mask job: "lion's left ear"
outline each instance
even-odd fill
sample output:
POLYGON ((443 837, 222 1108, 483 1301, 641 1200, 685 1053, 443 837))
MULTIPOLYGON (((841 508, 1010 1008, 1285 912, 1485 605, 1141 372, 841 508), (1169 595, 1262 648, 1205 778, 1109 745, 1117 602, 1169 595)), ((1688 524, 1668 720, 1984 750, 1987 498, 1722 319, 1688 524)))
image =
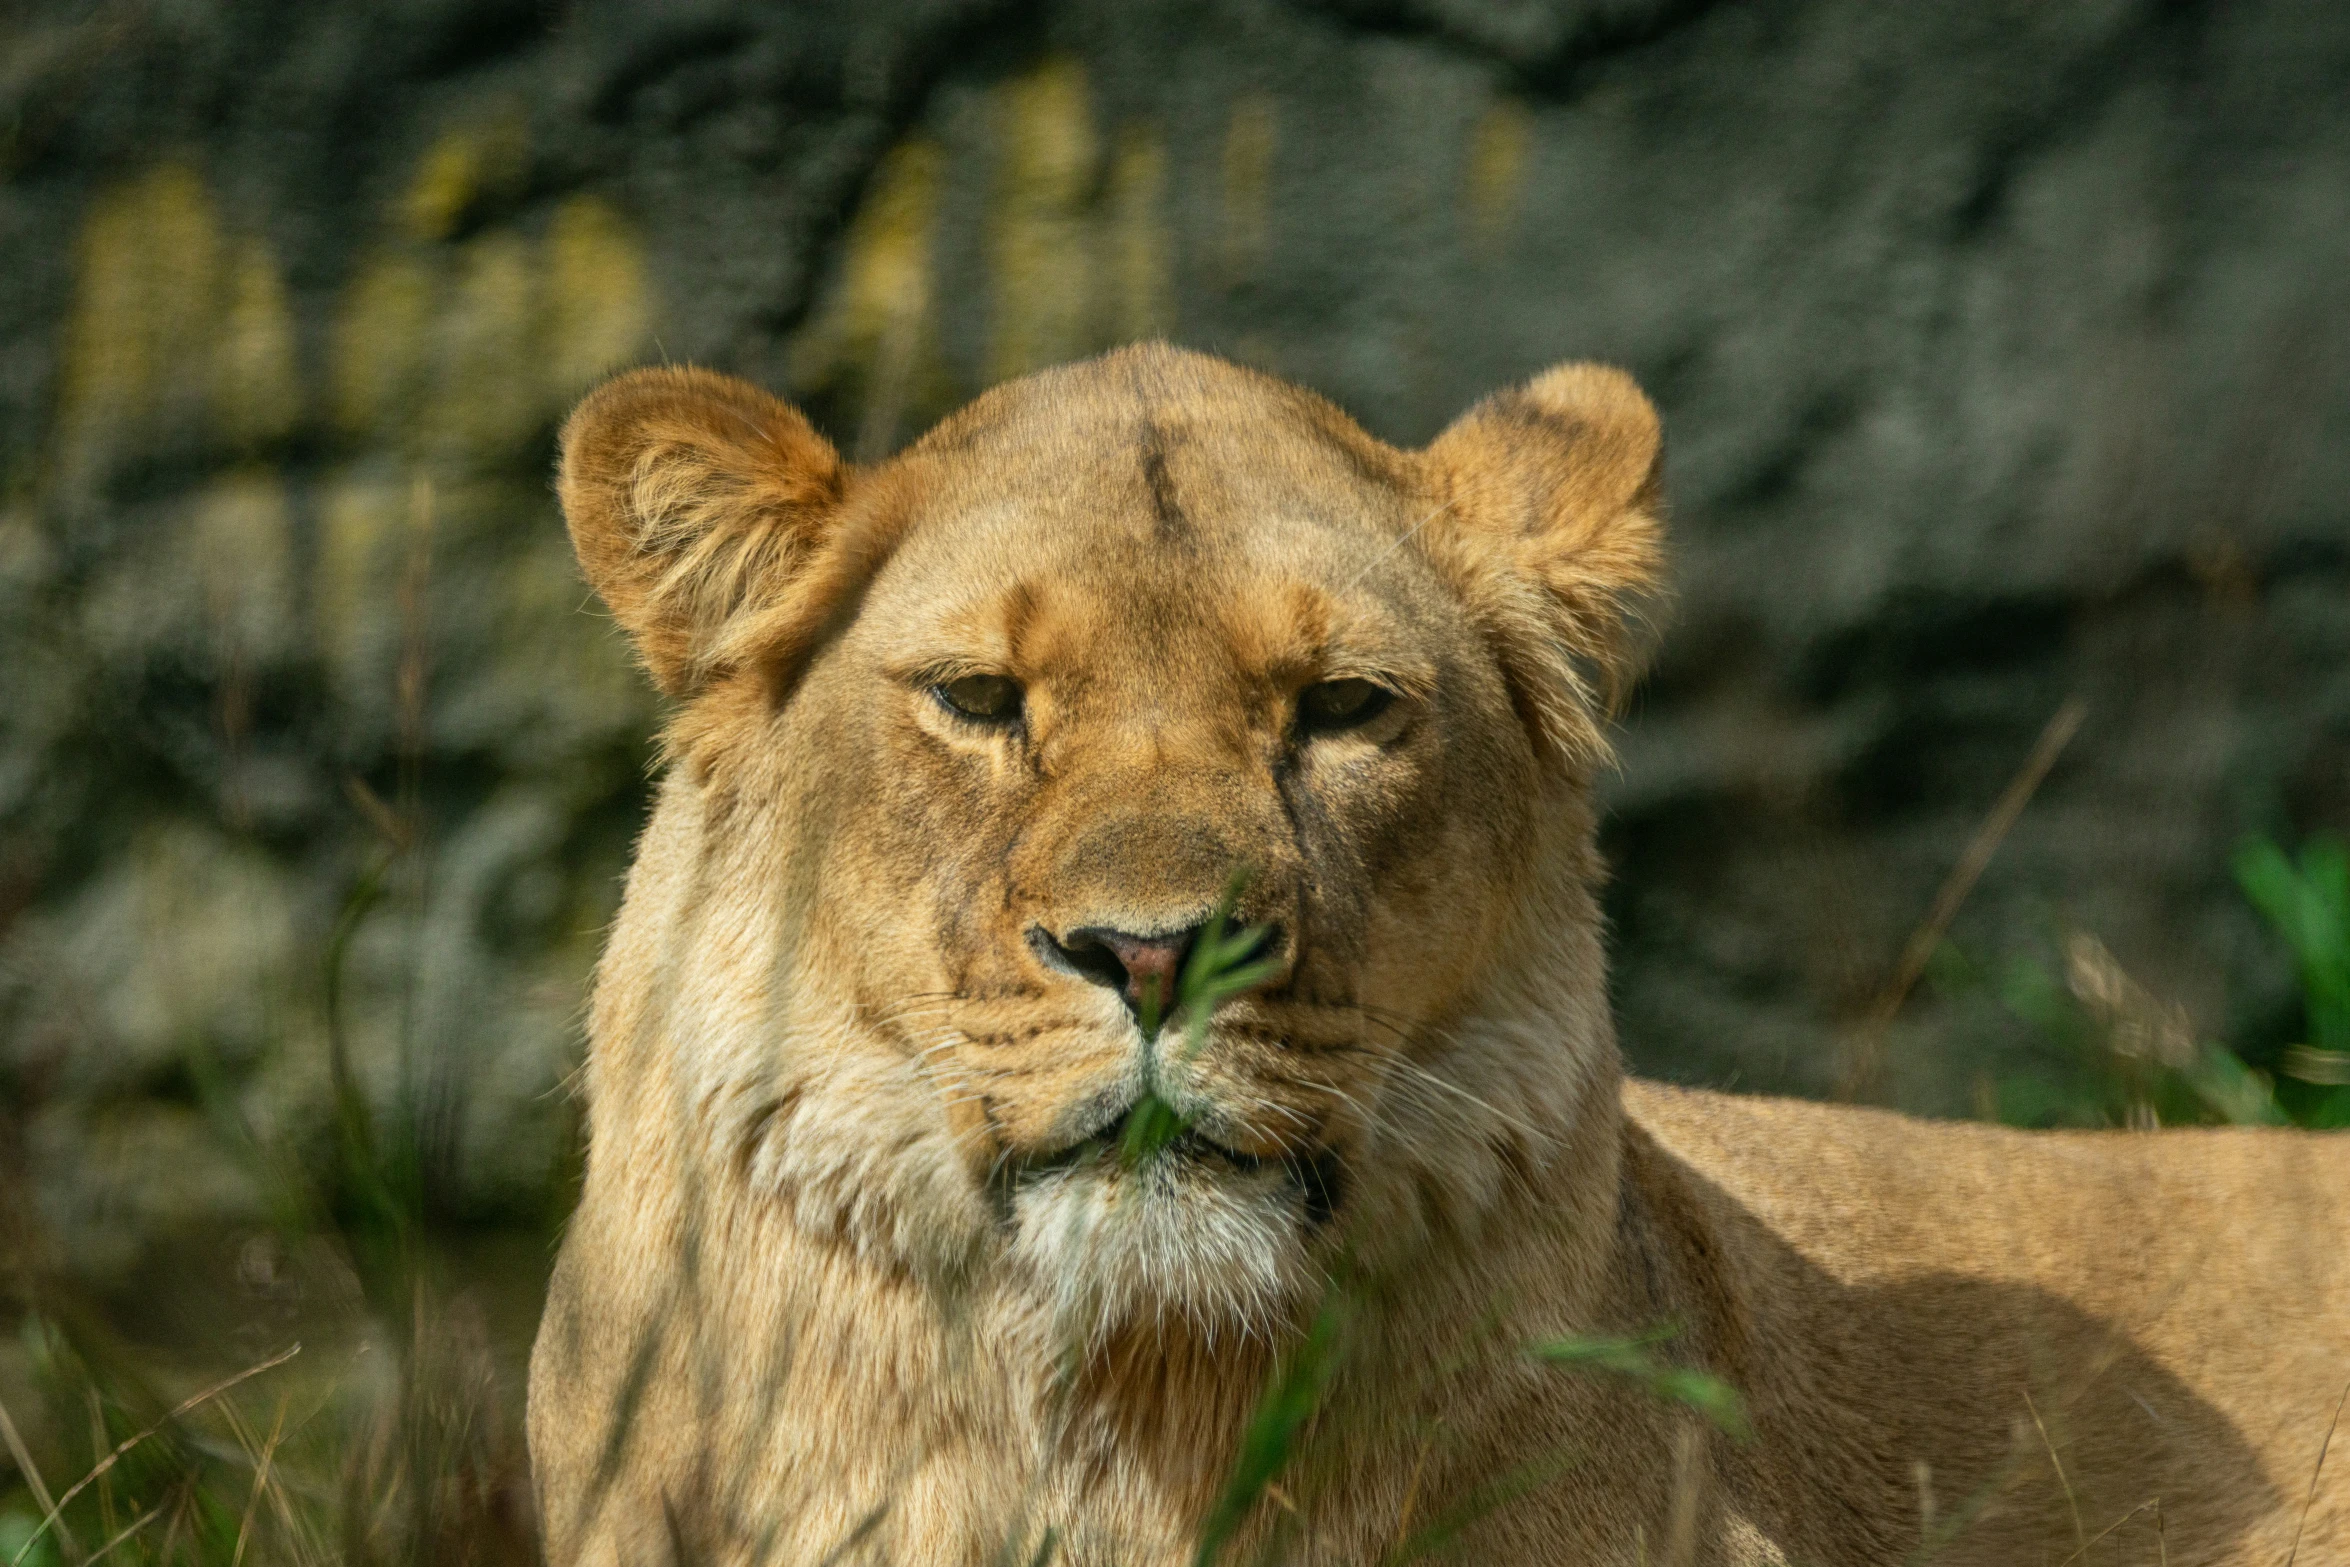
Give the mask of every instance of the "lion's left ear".
POLYGON ((1577 761, 1596 762, 1608 754, 1603 725, 1638 672, 1644 653, 1634 632, 1634 607, 1662 580, 1661 427, 1655 409, 1626 372, 1594 363, 1567 363, 1484 401, 1445 430, 1422 454, 1444 509, 1426 525, 1434 555, 1450 572, 1500 652, 1522 711, 1543 738, 1577 761))

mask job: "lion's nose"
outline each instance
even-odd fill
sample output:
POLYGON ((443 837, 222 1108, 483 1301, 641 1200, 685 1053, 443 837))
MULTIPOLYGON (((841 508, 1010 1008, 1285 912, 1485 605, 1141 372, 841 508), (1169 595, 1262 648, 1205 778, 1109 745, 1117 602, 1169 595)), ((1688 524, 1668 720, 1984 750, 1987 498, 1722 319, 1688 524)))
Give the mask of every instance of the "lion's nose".
POLYGON ((1103 927, 1080 927, 1060 936, 1039 930, 1049 959, 1078 974, 1120 991, 1130 1006, 1140 1011, 1147 999, 1162 1015, 1174 1006, 1177 978, 1203 927, 1196 925, 1174 932, 1145 935, 1103 927))

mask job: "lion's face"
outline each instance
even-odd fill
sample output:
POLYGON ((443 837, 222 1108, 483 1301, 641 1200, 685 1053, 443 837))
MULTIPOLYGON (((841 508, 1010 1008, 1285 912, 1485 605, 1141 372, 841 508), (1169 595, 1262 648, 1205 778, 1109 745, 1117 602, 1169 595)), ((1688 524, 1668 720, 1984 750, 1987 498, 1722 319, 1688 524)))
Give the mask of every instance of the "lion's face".
MULTIPOLYGON (((1577 856, 1588 823, 1556 820, 1596 741, 1578 670, 1613 657, 1612 596, 1646 575, 1654 418, 1622 380, 1574 370, 1636 414, 1633 439, 1544 404, 1542 385, 1473 417, 1424 454, 1386 449, 1293 388, 1196 357, 1146 349, 1003 387, 879 470, 847 474, 791 411, 734 382, 648 371, 597 394, 566 433, 565 500, 585 563, 683 707, 672 744, 707 779, 702 849, 767 898, 768 966, 713 976, 711 1003, 739 1017, 745 997, 787 993, 764 1047, 777 1078, 821 1085, 854 1053, 859 1095, 887 1094, 900 1136, 944 1143, 1011 1256, 1089 1326, 1152 1309, 1244 1317, 1296 1296, 1364 1193, 1390 1180, 1400 1133, 1478 1121, 1443 1095, 1480 1105, 1493 1084, 1449 1081, 1446 1060, 1558 919, 1560 855, 1577 856), (1182 1010, 1204 935, 1220 920, 1256 934, 1240 993, 1182 1010), (1560 519, 1558 495, 1613 459, 1615 495, 1560 519), (1561 532, 1582 574, 1559 568, 1561 532)), ((801 1087, 769 1137, 822 1139, 801 1087)))
POLYGON ((1014 425, 941 461, 949 470, 801 695, 815 732, 860 735, 826 886, 854 938, 859 1008, 927 1067, 961 1134, 985 1159, 1030 1250, 1132 1246, 1160 1256, 1207 1288, 1271 1288, 1303 1238, 1333 1216, 1398 1044, 1455 1007, 1514 878, 1509 845, 1523 840, 1534 756, 1492 658, 1422 557, 1394 547, 1425 498, 1366 480, 1301 432, 1212 407, 1163 427, 1121 408, 1042 430, 1014 425), (1145 1029, 1177 1004, 1176 980, 1224 900, 1238 925, 1258 927, 1263 980, 1200 1022, 1145 1029), (1185 1129, 1144 1160, 1131 1117, 1152 1094, 1185 1129), (1015 460, 1020 447, 1059 437, 1068 454, 1048 468, 1015 460))

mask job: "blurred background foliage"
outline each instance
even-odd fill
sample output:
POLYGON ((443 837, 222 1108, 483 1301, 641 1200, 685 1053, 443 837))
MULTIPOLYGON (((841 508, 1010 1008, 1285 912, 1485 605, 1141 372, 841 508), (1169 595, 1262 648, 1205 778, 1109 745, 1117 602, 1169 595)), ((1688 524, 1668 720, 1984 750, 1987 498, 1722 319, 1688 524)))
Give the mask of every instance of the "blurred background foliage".
POLYGON ((1630 1059, 1662 1076, 2047 1125, 2350 1117, 2350 778, 2350 13, 2332 0, 1200 0, 18 0, 0 28, 0 1004, 0 1398, 22 1440, 0 1487, 0 1560, 48 1509, 27 1464, 70 1476, 161 1419, 28 1550, 78 1560, 154 1509, 118 1552, 267 1560, 500 1559, 529 1550, 512 1411, 550 1233, 570 1198, 582 988, 641 813, 655 706, 571 565, 547 486, 556 423, 598 374, 646 359, 714 364, 787 391, 853 456, 876 458, 997 378, 1157 334, 1302 379, 1394 441, 1421 442, 1482 393, 1569 355, 1629 365, 1666 414, 1678 593, 1609 787, 1618 999, 1630 1059), (304 1353, 172 1420, 174 1402, 299 1340, 304 1353))

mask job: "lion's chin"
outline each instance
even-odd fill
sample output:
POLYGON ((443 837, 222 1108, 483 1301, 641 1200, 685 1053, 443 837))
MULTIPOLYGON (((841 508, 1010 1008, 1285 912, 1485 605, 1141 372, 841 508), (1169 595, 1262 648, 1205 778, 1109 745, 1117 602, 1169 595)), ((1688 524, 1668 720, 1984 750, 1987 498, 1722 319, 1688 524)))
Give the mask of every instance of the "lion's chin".
POLYGON ((1318 1166, 1246 1159, 1186 1136, 1130 1168, 1109 1145, 1025 1171, 1012 1183, 1013 1255, 1047 1295, 1058 1332, 1069 1342, 1095 1343, 1123 1328, 1180 1320, 1205 1335, 1271 1333, 1313 1295, 1321 1276, 1308 1255, 1310 1234, 1329 1218, 1329 1180, 1318 1166))

